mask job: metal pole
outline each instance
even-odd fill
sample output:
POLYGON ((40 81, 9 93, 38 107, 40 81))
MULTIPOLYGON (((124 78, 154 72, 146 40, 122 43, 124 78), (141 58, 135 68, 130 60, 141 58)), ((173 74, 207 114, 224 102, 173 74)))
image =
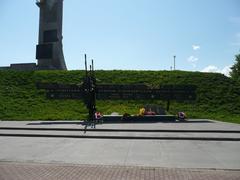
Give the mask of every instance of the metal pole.
POLYGON ((85 66, 86 78, 88 76, 87 69, 87 55, 85 53, 85 66))
POLYGON ((94 81, 94 69, 93 58, 91 61, 91 65, 92 71, 91 72, 92 78, 94 81))
POLYGON ((92 71, 94 71, 94 67, 93 60, 92 58, 92 71))
POLYGON ((176 56, 174 54, 174 70, 176 70, 176 56))

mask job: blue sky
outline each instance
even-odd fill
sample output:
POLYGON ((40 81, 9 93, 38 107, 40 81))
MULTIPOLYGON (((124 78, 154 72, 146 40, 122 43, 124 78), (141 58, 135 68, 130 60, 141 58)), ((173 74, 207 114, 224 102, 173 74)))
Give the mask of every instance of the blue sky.
MULTIPOLYGON (((234 56, 240 52, 240 0, 100 0, 64 0, 63 42, 65 58, 68 69, 83 69, 84 61, 84 53, 95 60, 96 68, 103 69, 169 70, 173 63, 173 56, 176 55, 176 69, 180 70, 195 71, 208 71, 227 72, 229 67, 234 64, 234 56)), ((0 66, 7 66, 11 63, 30 62, 36 62, 35 57, 35 47, 37 43, 38 35, 38 26, 39 10, 34 0, 0 0, 0 20, 1 24, 0 33, 0 66)))

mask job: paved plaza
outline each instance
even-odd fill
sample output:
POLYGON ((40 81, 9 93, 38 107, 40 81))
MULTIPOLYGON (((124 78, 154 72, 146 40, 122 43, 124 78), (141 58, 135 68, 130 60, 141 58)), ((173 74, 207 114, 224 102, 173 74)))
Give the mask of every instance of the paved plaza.
MULTIPOLYGON (((57 171, 61 172, 63 168, 67 174, 74 179, 78 177, 85 177, 82 179, 188 179, 240 179, 240 141, 178 140, 155 140, 146 138, 154 136, 165 137, 218 137, 239 138, 240 125, 207 120, 192 120, 187 123, 169 122, 146 124, 109 124, 97 125, 96 129, 120 129, 131 130, 135 129, 140 130, 213 130, 237 131, 234 133, 192 133, 146 132, 115 132, 87 131, 56 131, 12 130, 0 129, 1 134, 21 133, 26 134, 78 135, 83 136, 126 136, 133 137, 144 136, 146 139, 130 139, 86 138, 72 138, 16 137, 0 136, 0 180, 4 179, 9 179, 19 173, 19 179, 31 179, 31 172, 37 176, 41 171, 44 177, 49 175, 50 179, 59 179, 57 171), (10 174, 13 170, 16 174, 10 174), (38 173, 34 172, 40 169, 38 173)), ((84 127, 78 121, 70 122, 62 122, 38 121, 30 122, 26 121, 18 122, 0 121, 0 127, 43 128, 58 128, 83 129, 84 127)))
POLYGON ((193 169, 164 168, 158 168, 122 166, 111 166, 89 165, 55 164, 46 164, 20 163, 0 163, 0 180, 41 180, 45 179, 56 180, 78 180, 76 179, 83 180, 239 180, 240 176, 238 171, 221 170, 193 169))

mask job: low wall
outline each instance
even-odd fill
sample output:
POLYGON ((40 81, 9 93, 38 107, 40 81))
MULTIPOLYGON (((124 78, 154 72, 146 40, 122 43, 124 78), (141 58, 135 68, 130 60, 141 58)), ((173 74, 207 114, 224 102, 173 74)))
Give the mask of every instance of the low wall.
POLYGON ((37 68, 36 63, 21 63, 19 64, 12 64, 10 65, 10 69, 15 70, 29 70, 27 71, 32 70, 36 70, 37 68))
POLYGON ((118 116, 104 115, 102 119, 103 121, 103 123, 150 123, 166 121, 175 121, 176 119, 176 117, 172 115, 155 115, 137 116, 131 116, 124 118, 122 117, 124 116, 116 115, 118 116))
POLYGON ((36 63, 20 63, 16 64, 11 64, 10 66, 6 66, 0 67, 0 70, 11 70, 26 71, 32 71, 37 70, 37 66, 36 63))

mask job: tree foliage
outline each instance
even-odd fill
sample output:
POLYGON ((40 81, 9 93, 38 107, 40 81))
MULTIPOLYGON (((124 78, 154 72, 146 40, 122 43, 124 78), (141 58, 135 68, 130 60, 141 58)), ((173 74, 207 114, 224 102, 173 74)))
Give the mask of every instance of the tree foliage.
POLYGON ((240 82, 240 54, 239 54, 235 56, 235 64, 231 67, 231 71, 232 70, 230 74, 233 79, 239 82, 240 82))

